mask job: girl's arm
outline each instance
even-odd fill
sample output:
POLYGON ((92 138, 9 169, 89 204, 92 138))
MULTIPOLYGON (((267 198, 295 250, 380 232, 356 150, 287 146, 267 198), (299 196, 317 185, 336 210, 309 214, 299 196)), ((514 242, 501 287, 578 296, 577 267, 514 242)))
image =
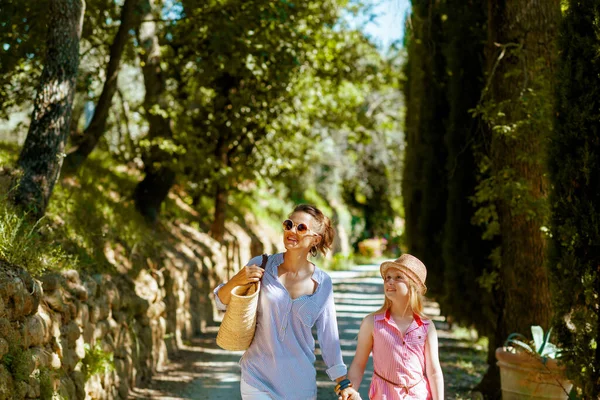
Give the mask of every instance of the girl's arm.
POLYGON ((431 389, 432 399, 435 400, 444 400, 444 380, 438 354, 438 338, 436 329, 432 320, 431 322, 428 331, 425 348, 426 375, 431 389))
POLYGON ((362 321, 358 336, 356 351, 348 373, 348 377, 356 390, 358 390, 364 375, 365 370, 373 345, 373 334, 374 318, 373 314, 369 314, 362 321))

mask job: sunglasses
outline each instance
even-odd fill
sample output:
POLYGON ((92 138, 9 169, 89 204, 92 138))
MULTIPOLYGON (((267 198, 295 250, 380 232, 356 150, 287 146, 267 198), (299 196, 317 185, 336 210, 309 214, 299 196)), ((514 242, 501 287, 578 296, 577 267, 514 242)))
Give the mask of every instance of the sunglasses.
POLYGON ((288 219, 282 222, 282 224, 285 231, 289 231, 296 227, 296 230, 298 234, 303 236, 304 235, 308 234, 309 232, 313 235, 318 236, 319 235, 315 233, 311 231, 311 230, 307 225, 303 223, 295 224, 292 220, 288 219))

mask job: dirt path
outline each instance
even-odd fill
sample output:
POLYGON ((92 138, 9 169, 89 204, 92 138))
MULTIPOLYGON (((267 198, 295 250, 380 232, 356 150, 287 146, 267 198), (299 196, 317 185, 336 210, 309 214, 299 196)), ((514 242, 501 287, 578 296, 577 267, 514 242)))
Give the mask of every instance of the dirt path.
MULTIPOLYGON (((200 337, 196 338, 171 361, 166 371, 155 375, 150 386, 144 389, 137 389, 131 394, 130 399, 154 399, 237 400, 241 399, 239 392, 240 369, 238 363, 243 352, 229 352, 220 349, 215 342, 217 327, 200 337)), ((338 321, 344 361, 349 365, 353 356, 360 323, 364 316, 380 307, 383 302, 382 281, 377 274, 378 266, 360 266, 348 271, 336 271, 329 273, 333 280, 338 321)), ((439 315, 439 306, 435 303, 427 302, 425 312, 434 319, 439 332, 440 342, 440 355, 446 383, 446 399, 470 399, 469 388, 478 382, 485 368, 485 354, 479 345, 475 344, 466 330, 449 330, 444 318, 439 315)), ((316 361, 319 400, 338 400, 333 391, 334 386, 325 373, 325 366, 319 354, 316 361)), ((361 386, 359 390, 363 399, 367 399, 368 387, 372 374, 372 361, 370 360, 361 386)))

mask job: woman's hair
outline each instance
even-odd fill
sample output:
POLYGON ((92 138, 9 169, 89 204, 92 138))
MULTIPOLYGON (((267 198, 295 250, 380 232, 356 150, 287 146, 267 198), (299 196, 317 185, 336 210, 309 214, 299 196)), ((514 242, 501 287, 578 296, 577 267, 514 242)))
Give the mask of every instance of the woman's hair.
MULTIPOLYGON (((422 295, 419 290, 418 286, 409 278, 402 272, 401 272, 405 277, 408 285, 409 291, 409 300, 408 304, 411 308, 413 313, 418 315, 422 319, 430 319, 423 311, 423 302, 422 295)), ((388 310, 392 305, 391 300, 385 297, 384 303, 382 307, 378 310, 372 314, 377 314, 382 313, 388 310)))
POLYGON ((312 256, 316 256, 318 252, 321 252, 324 256, 330 248, 331 249, 335 235, 335 232, 331 224, 331 220, 322 213, 319 209, 312 205, 305 204, 301 204, 296 206, 290 215, 297 212, 303 212, 312 216, 315 221, 314 231, 321 235, 321 241, 316 245, 312 247, 310 251, 312 256))

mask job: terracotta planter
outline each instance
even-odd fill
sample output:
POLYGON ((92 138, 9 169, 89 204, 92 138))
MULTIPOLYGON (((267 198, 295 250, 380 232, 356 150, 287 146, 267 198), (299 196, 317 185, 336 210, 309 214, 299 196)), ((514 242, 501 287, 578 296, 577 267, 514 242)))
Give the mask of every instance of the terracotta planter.
POLYGON ((556 360, 552 359, 548 359, 545 366, 539 358, 524 352, 516 353, 512 353, 501 347, 496 350, 497 365, 500 369, 501 377, 502 399, 507 400, 530 399, 568 399, 567 393, 571 390, 572 384, 565 377, 563 368, 558 366, 556 360))

